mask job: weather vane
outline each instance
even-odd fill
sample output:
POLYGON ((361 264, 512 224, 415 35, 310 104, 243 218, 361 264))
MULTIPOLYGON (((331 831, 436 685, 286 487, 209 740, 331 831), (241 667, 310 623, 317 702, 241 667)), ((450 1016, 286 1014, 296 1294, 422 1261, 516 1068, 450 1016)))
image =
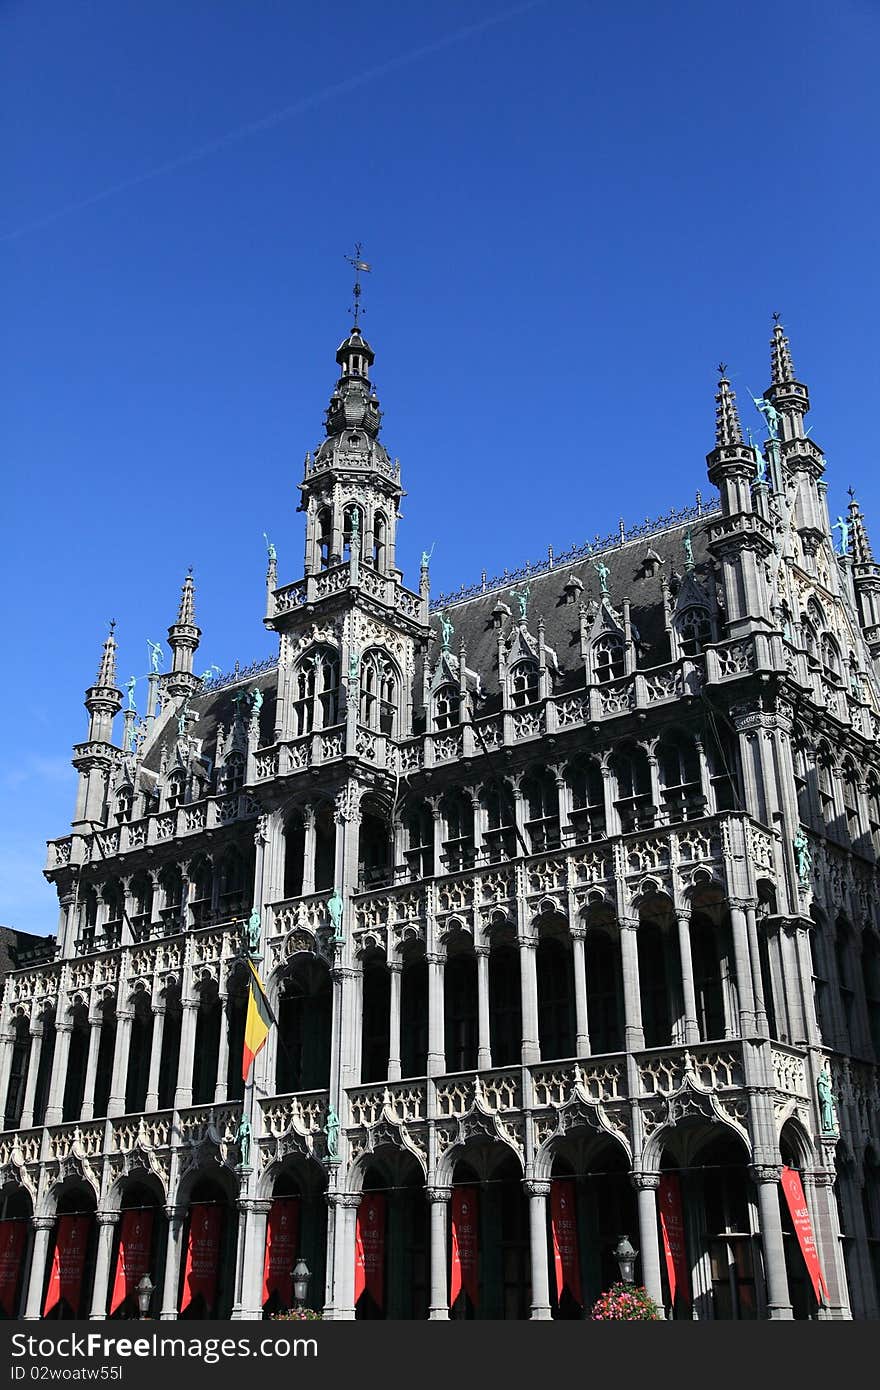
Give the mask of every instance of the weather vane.
POLYGON ((356 278, 353 290, 354 304, 350 310, 354 318, 354 327, 357 327, 359 312, 361 312, 359 303, 362 290, 359 278, 360 272, 370 272, 372 268, 370 264, 361 259, 362 243, 358 242, 355 245, 355 252, 354 257, 344 256, 354 269, 356 278))

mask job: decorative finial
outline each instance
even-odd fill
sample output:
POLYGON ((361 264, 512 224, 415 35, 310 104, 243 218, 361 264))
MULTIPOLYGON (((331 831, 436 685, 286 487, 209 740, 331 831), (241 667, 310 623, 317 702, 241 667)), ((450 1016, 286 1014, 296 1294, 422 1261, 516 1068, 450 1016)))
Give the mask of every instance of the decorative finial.
POLYGON ((361 259, 362 242, 356 242, 354 257, 345 256, 346 260, 351 264, 355 271, 355 283, 353 289, 354 303, 349 312, 353 313, 354 323, 354 328, 357 328, 359 312, 366 312, 360 308, 360 298, 362 291, 359 279, 360 272, 371 272, 372 266, 361 259))
POLYGON ((727 367, 727 363, 719 363, 717 369, 719 376, 719 378, 723 379, 726 377, 727 367))
POLYGON ((725 375, 727 364, 719 364, 720 378, 718 391, 716 395, 716 447, 729 447, 742 444, 742 433, 736 406, 736 398, 725 375))
POLYGON ((849 497, 851 502, 855 502, 855 494, 854 490, 851 485, 847 490, 847 494, 849 497))
POLYGON ((774 311, 772 315, 774 324, 778 324, 781 318, 781 314, 777 311, 774 311))

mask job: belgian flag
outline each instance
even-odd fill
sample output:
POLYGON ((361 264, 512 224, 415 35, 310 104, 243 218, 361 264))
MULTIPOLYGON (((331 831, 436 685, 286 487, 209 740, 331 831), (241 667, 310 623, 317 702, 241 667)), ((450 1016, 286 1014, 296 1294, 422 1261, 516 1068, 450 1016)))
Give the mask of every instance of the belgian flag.
POLYGON ((249 959, 248 963, 251 974, 244 1038, 242 1068, 243 1079, 246 1083, 253 1060, 266 1041, 270 1028, 276 1022, 260 977, 253 963, 249 959))

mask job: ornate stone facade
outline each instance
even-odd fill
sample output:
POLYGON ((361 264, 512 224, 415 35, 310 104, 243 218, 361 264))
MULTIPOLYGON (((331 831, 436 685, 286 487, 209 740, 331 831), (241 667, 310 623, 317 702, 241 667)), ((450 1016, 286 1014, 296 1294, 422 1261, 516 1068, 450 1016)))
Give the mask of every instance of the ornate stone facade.
POLYGON ((808 402, 779 324, 773 331, 765 449, 745 447, 730 382, 721 374, 709 475, 719 499, 431 602, 428 555, 412 590, 395 564, 401 469, 380 444, 372 350, 356 328, 341 345, 324 440, 306 460, 301 490, 306 529, 304 576, 279 586, 275 548, 269 547, 265 624, 279 635, 278 661, 211 680, 192 671, 200 636, 190 575, 169 638, 173 668, 151 673, 145 717, 127 709, 120 742, 113 632, 88 695, 89 737, 73 751, 80 782, 71 834, 50 842, 47 871, 62 908, 55 959, 7 975, 0 1025, 4 1217, 28 1221, 29 1248, 17 1296, 22 1317, 40 1318, 60 1214, 86 1214, 92 1234, 79 1312, 107 1313, 122 1212, 151 1209, 154 1313, 178 1316, 193 1203, 223 1207, 221 1278, 207 1311, 218 1317, 260 1317, 267 1220, 273 1198, 299 1201, 299 1243, 313 1274, 309 1300, 329 1316, 449 1317, 450 1199, 463 1183, 479 1205, 479 1300, 456 1302, 452 1316, 577 1316, 616 1274, 611 1248, 626 1227, 640 1248, 639 1276, 672 1317, 877 1317, 880 1276, 880 950, 877 861, 880 844, 880 576, 854 499, 835 550, 819 448, 802 429, 808 402), (240 1065, 247 987, 243 923, 259 912, 258 961, 277 1020, 244 1088, 240 1065), (556 1288, 550 1222, 554 1182, 568 1180, 576 1197, 581 1299, 556 1288), (658 1190, 673 1177, 682 1192, 689 1291, 671 1304, 658 1219, 658 1190), (354 1267, 362 1195, 381 1195, 386 1226, 383 1292, 361 1294, 354 1267), (799 1170, 826 1284, 818 1306, 779 1190, 782 1165, 799 1170))

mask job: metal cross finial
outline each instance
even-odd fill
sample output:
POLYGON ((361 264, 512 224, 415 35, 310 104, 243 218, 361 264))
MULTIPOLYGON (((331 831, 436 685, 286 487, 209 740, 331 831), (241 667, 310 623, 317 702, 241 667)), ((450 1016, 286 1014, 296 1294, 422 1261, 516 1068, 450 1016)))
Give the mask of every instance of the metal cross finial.
POLYGON ((855 501, 855 494, 854 490, 851 485, 847 490, 848 495, 852 503, 855 501))
POLYGON ((721 378, 724 378, 726 375, 727 367, 727 363, 719 363, 717 369, 721 378))
POLYGON ((361 259, 362 243, 356 241, 354 257, 345 256, 346 260, 351 264, 355 271, 355 282, 353 290, 354 304, 349 310, 353 315, 355 328, 357 327, 359 312, 361 312, 359 301, 362 291, 359 279, 359 272, 371 272, 372 266, 361 259))
POLYGON ((109 636, 113 637, 117 623, 117 619, 111 619, 109 627, 109 636))
POLYGON ((778 311, 774 311, 772 316, 775 324, 779 324, 781 315, 778 311))

